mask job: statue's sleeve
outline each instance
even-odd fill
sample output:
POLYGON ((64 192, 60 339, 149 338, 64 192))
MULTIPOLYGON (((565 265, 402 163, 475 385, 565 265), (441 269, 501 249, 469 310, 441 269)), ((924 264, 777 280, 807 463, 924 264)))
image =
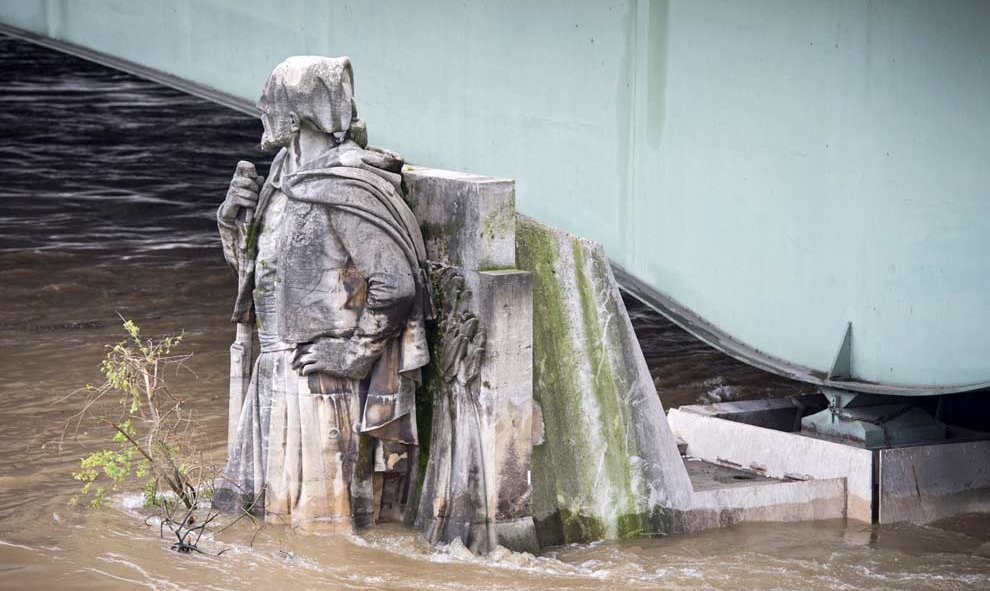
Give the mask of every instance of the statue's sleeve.
POLYGON ((239 261, 237 254, 237 246, 239 242, 239 233, 235 223, 226 222, 221 216, 221 209, 217 210, 217 220, 224 256, 229 265, 237 272, 239 261))
POLYGON ((402 249, 383 231, 372 223, 352 214, 335 209, 331 214, 331 225, 358 271, 365 279, 367 287, 366 301, 354 333, 341 352, 341 375, 357 379, 365 377, 390 340, 398 336, 404 328, 416 296, 416 287, 413 271, 402 249))

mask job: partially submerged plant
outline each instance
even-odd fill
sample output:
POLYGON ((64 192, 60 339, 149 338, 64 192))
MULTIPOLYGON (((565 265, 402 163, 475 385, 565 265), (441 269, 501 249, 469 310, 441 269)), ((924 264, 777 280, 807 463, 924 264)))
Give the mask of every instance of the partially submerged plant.
POLYGON ((93 452, 81 460, 79 470, 72 476, 83 484, 78 495, 71 500, 77 503, 80 496, 89 498, 90 507, 99 508, 104 504, 109 493, 117 491, 124 482, 133 479, 144 480, 145 507, 156 508, 161 521, 161 531, 170 530, 178 538, 172 549, 182 552, 198 551, 197 545, 208 525, 219 515, 209 509, 201 520, 195 514, 212 494, 215 470, 204 464, 194 445, 191 413, 185 409, 183 400, 169 390, 164 377, 169 369, 178 370, 192 354, 174 354, 183 339, 181 334, 157 339, 143 338, 139 327, 132 320, 124 320, 123 328, 128 337, 109 348, 101 364, 104 382, 97 386, 89 385, 73 393, 87 396, 83 408, 68 420, 67 429, 74 423, 76 433, 84 420, 103 422, 113 428, 112 448, 93 452), (96 409, 109 409, 101 416, 96 409))

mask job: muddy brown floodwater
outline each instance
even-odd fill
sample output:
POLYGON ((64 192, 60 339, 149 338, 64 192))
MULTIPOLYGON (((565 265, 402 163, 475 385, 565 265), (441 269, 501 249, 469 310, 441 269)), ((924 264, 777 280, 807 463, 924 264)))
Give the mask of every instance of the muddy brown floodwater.
MULTIPOLYGON (((233 331, 227 320, 235 282, 223 264, 211 215, 238 158, 265 161, 254 148, 260 129, 255 120, 161 86, 16 40, 0 37, 0 326, 0 588, 5 589, 581 589, 891 589, 984 590, 990 588, 990 519, 969 515, 931 526, 884 526, 838 521, 798 524, 753 524, 718 531, 660 539, 549 548, 541 557, 502 552, 478 559, 457 548, 430 549, 408 530, 390 526, 359 536, 324 537, 299 535, 273 526, 263 529, 250 545, 251 527, 205 541, 204 548, 223 555, 179 555, 143 520, 137 490, 116 494, 111 507, 95 511, 67 504, 79 485, 70 477, 81 456, 110 434, 97 427, 57 445, 64 421, 80 407, 76 400, 53 404, 72 389, 97 381, 104 345, 120 339, 119 314, 133 319, 150 334, 185 332, 191 372, 172 377, 172 387, 187 399, 211 445, 207 452, 220 459, 226 430, 227 350, 233 331)), ((801 386, 749 369, 698 343, 645 308, 633 303, 630 309, 666 405, 785 393, 801 386)))

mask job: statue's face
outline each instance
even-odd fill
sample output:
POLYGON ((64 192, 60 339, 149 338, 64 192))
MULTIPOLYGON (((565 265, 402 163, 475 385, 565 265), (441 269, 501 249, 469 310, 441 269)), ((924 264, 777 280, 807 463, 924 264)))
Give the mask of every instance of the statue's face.
POLYGON ((267 109, 261 109, 261 119, 263 126, 263 134, 261 140, 261 150, 268 152, 274 152, 281 148, 290 145, 293 137, 296 126, 291 119, 283 120, 286 116, 284 111, 277 113, 273 113, 267 109))

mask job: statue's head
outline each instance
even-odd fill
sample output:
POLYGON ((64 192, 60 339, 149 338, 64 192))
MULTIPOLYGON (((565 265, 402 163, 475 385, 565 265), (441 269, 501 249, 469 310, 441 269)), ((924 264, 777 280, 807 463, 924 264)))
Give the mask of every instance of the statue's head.
POLYGON ((353 75, 349 57, 331 58, 312 56, 295 56, 285 60, 274 69, 266 84, 257 105, 261 111, 264 130, 261 142, 261 148, 268 151, 289 145, 302 126, 333 136, 337 144, 349 138, 365 148, 367 143, 366 128, 358 117, 353 95, 353 75))

